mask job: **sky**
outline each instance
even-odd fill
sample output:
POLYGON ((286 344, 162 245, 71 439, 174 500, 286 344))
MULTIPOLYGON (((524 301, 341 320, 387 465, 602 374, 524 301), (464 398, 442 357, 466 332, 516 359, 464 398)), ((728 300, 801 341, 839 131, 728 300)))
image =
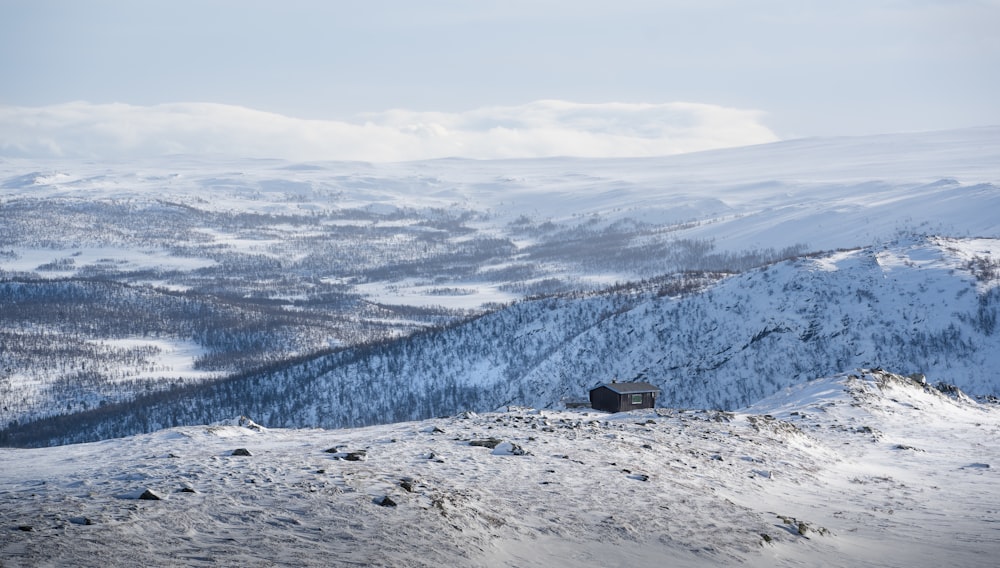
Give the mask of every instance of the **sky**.
POLYGON ((554 155, 657 155, 810 136, 834 136, 945 129, 1000 124, 1000 0, 741 0, 485 0, 473 1, 171 0, 0 0, 0 156, 114 156, 217 151, 307 159, 401 160, 453 155, 479 158, 554 155))

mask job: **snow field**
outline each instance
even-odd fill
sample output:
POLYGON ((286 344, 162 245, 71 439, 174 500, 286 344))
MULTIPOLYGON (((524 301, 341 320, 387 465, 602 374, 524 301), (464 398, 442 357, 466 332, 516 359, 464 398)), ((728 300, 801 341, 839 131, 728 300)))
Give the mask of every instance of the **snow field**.
POLYGON ((1000 409, 948 397, 903 377, 873 371, 821 379, 736 413, 661 409, 609 415, 592 411, 540 411, 525 408, 350 430, 278 430, 228 424, 173 429, 119 440, 36 450, 0 450, 1 560, 4 566, 65 565, 170 565, 573 566, 630 566, 642 562, 687 566, 892 566, 989 565, 1000 543, 996 434, 1000 433, 1000 409), (147 488, 163 498, 159 502, 137 499, 147 488), (251 456, 231 455, 238 447, 249 449, 251 456))

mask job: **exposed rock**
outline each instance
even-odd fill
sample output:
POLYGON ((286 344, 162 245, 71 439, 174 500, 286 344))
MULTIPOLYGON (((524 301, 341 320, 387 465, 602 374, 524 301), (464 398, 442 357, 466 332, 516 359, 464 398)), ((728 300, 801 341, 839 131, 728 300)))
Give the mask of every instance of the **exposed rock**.
POLYGON ((240 416, 238 420, 238 425, 246 428, 260 432, 267 429, 256 423, 247 416, 240 416))
POLYGON ((161 500, 161 497, 149 489, 146 489, 137 499, 144 500, 161 500))
POLYGON ((374 499, 374 503, 380 506, 387 507, 396 507, 397 503, 388 496, 382 496, 374 499))
POLYGON ((515 456, 530 455, 529 452, 525 451, 521 446, 510 442, 502 442, 497 444, 493 450, 493 455, 511 455, 515 456))
POLYGON ((485 447, 491 449, 495 448, 503 441, 496 438, 486 438, 488 439, 471 440, 469 443, 470 446, 485 447))
POLYGON ((827 536, 831 535, 830 531, 823 527, 817 526, 807 522, 801 521, 793 517, 781 515, 776 515, 783 523, 783 528, 792 534, 808 538, 807 533, 814 533, 821 536, 827 536))
POLYGON ((332 453, 334 458, 349 461, 363 461, 367 460, 367 450, 362 450, 346 451, 340 449, 340 446, 336 446, 325 451, 325 453, 332 453))
POLYGON ((968 395, 955 385, 942 382, 939 382, 933 386, 936 389, 945 396, 955 400, 966 402, 971 402, 973 399, 968 396, 968 395))
POLYGON ((231 454, 233 456, 251 456, 253 455, 248 449, 244 448, 240 448, 233 450, 231 454))

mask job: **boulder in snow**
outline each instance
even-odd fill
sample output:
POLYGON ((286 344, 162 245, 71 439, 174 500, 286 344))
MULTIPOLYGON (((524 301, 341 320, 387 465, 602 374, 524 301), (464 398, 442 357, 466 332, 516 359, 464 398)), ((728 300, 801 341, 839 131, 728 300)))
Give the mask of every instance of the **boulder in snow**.
POLYGON ((494 455, 512 455, 516 456, 527 455, 531 455, 519 445, 509 442, 501 442, 494 447, 492 453, 494 455))
POLYGON ((138 499, 143 500, 161 500, 162 498, 151 490, 147 488, 144 492, 139 495, 138 499))
POLYGON ((382 496, 374 499, 373 502, 378 505, 384 507, 396 507, 397 503, 388 496, 382 496))

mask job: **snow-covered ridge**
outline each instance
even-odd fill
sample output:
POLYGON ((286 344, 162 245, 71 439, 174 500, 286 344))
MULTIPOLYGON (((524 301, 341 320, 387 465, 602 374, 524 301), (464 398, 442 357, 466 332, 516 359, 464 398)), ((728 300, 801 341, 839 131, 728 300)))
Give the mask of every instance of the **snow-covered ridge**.
POLYGON ((0 160, 0 341, 0 426, 127 401, 223 373, 236 375, 269 368, 235 385, 245 398, 208 389, 209 401, 137 419, 130 432, 239 414, 244 405, 282 425, 358 425, 516 403, 551 406, 613 376, 649 377, 682 406, 737 408, 799 380, 856 366, 883 366, 957 382, 974 394, 995 393, 997 240, 1000 236, 1000 127, 868 137, 802 140, 687 155, 640 159, 445 160, 383 164, 221 159, 186 157, 119 163, 0 160), (162 341, 187 348, 163 366, 137 349, 119 347, 122 340, 162 341), (434 329, 527 298, 540 296, 546 300, 518 304, 453 330, 434 329), (415 403, 400 410, 383 392, 410 392, 415 403), (722 275, 730 276, 703 295, 678 297, 722 275), (593 295, 598 289, 644 279, 647 287, 619 286, 613 294, 593 295), (393 348, 383 342, 422 330, 433 330, 393 348), (339 347, 369 346, 345 356, 319 356, 339 347), (362 387, 375 406, 349 404, 362 387))
POLYGON ((884 366, 911 373, 925 373, 931 380, 953 382, 976 394, 996 393, 999 387, 995 370, 1000 362, 1000 335, 995 323, 1000 301, 996 285, 1000 280, 1000 240, 918 239, 784 262, 729 278, 700 294, 674 299, 654 298, 604 321, 576 337, 525 377, 529 392, 541 392, 565 368, 575 377, 638 379, 651 381, 663 388, 666 405, 707 408, 737 408, 818 372, 829 373, 857 366, 884 366))
POLYGON ((787 246, 802 242, 817 250, 867 245, 900 229, 926 226, 931 231, 960 236, 991 235, 998 229, 989 204, 996 204, 1000 174, 1000 126, 960 130, 859 137, 800 139, 746 147, 653 158, 482 160, 449 159, 381 164, 354 162, 297 162, 184 156, 124 163, 9 159, 0 161, 0 182, 6 200, 25 198, 128 201, 159 200, 165 208, 175 203, 207 211, 238 211, 265 214, 300 214, 315 211, 366 208, 375 213, 413 209, 462 209, 490 214, 483 226, 495 230, 521 215, 537 222, 587 221, 593 216, 605 223, 626 218, 663 226, 678 225, 678 237, 717 239, 725 250, 787 246), (826 224, 816 227, 816 220, 826 216, 826 224))
POLYGON ((118 440, 35 450, 0 449, 0 561, 10 567, 49 564, 86 566, 173 565, 361 564, 375 566, 575 566, 663 564, 678 566, 987 566, 997 554, 1000 452, 994 442, 1000 431, 1000 411, 995 404, 978 404, 963 396, 949 396, 921 381, 881 371, 861 370, 804 383, 739 412, 661 409, 611 415, 590 411, 535 410, 522 407, 352 430, 281 430, 236 421, 210 426, 177 428, 118 440))
MULTIPOLYGON (((399 395, 412 402, 406 408, 430 416, 451 404, 488 408, 503 404, 555 407, 562 400, 585 397, 588 389, 613 377, 648 381, 662 388, 661 405, 692 408, 740 408, 821 371, 831 373, 856 366, 884 366, 926 375, 930 380, 952 382, 975 394, 997 393, 999 387, 994 370, 1000 363, 1000 336, 996 327, 999 241, 930 238, 788 261, 725 279, 698 293, 673 296, 670 281, 652 292, 541 300, 518 304, 455 329, 414 338, 350 364, 318 372, 308 365, 293 389, 314 389, 299 415, 305 424, 324 424, 322 416, 337 412, 336 400, 357 388, 395 394, 367 400, 378 416, 391 416, 399 410, 393 402, 399 395)), ((288 419, 261 406, 270 421, 288 419)), ((362 417, 352 413, 347 423, 362 417)))
POLYGON ((879 366, 954 384, 974 395, 996 395, 1000 388, 994 371, 1000 363, 1000 334, 995 324, 999 300, 997 241, 915 238, 888 245, 801 258, 713 281, 656 281, 603 294, 554 297, 519 303, 450 328, 426 332, 391 343, 337 353, 233 381, 180 391, 37 428, 9 430, 11 444, 43 444, 77 442, 158 429, 179 424, 198 424, 243 412, 275 427, 342 427, 426 418, 468 409, 483 411, 510 404, 552 409, 587 396, 588 389, 612 378, 649 381, 661 389, 659 405, 682 408, 738 409, 810 378, 813 372, 834 373, 846 368, 879 366))

